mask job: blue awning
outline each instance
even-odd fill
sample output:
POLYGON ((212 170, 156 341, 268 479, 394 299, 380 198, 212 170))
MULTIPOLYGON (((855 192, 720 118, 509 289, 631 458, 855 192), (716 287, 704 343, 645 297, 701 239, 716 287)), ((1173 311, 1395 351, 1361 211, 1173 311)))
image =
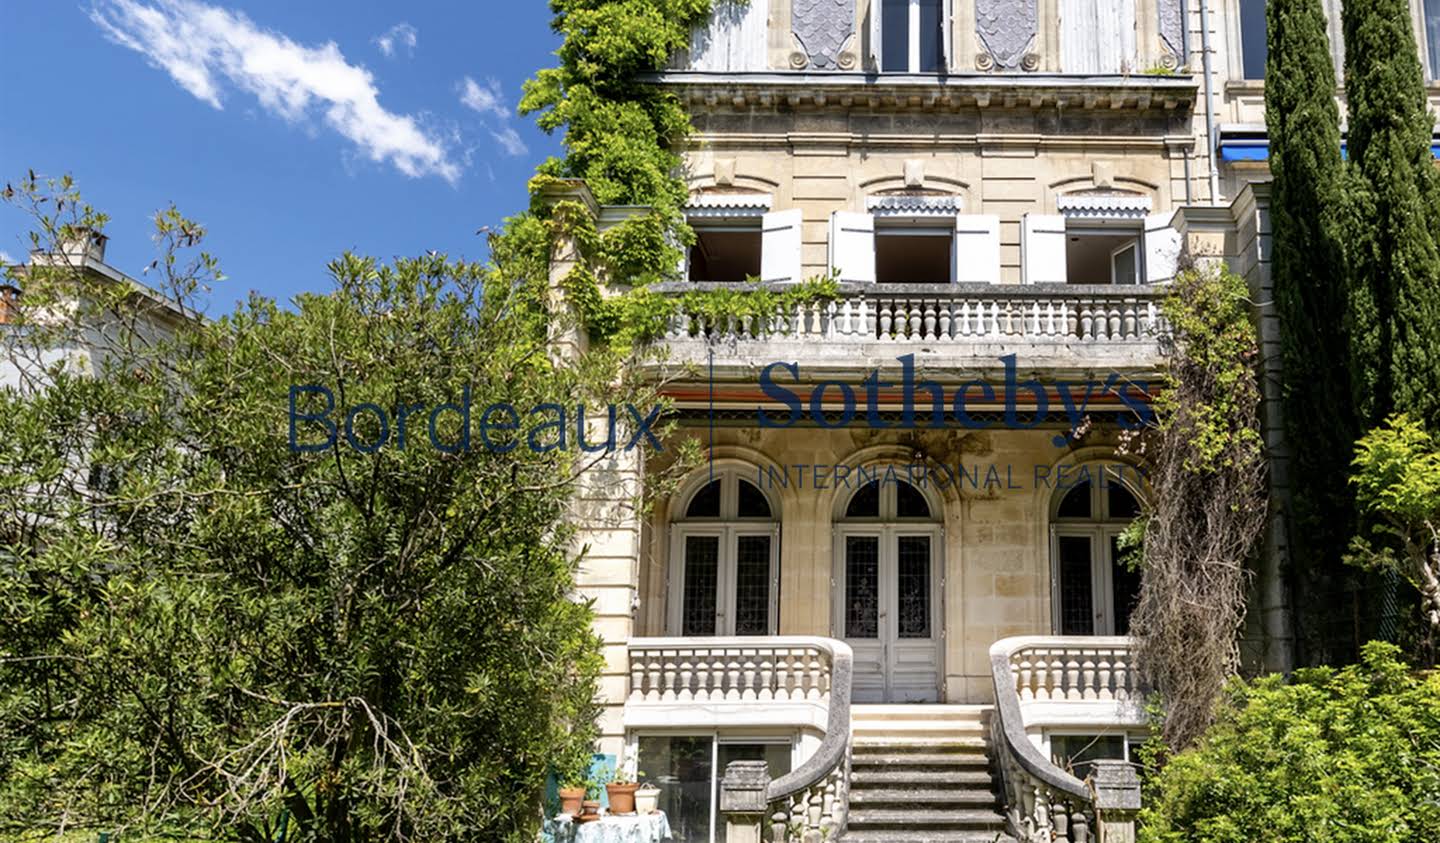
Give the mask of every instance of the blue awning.
MULTIPOLYGON (((1218 146, 1220 160, 1230 162, 1267 161, 1269 156, 1269 140, 1263 137, 1226 137, 1222 136, 1218 146)), ((1440 141, 1432 141, 1431 148, 1432 156, 1440 160, 1440 141)), ((1341 147, 1342 159, 1347 157, 1347 145, 1342 140, 1341 147)))

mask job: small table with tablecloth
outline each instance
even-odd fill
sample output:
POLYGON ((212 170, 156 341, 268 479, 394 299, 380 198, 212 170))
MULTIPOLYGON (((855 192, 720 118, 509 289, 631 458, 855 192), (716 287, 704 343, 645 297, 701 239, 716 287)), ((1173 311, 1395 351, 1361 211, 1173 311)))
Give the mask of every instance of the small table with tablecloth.
POLYGON ((560 815, 553 823, 555 843, 663 843, 674 840, 668 820, 663 811, 646 815, 606 815, 599 820, 586 823, 574 823, 568 815, 560 815))

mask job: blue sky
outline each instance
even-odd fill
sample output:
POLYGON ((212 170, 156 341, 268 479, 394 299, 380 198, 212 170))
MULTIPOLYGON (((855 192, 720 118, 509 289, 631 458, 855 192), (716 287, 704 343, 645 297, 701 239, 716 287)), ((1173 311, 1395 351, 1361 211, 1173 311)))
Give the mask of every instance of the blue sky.
MULTIPOLYGON (((560 146, 514 112, 524 79, 555 61, 548 5, 540 0, 509 2, 387 3, 362 0, 0 0, 0 181, 15 179, 28 168, 47 175, 73 174, 88 201, 112 216, 107 262, 135 275, 154 257, 149 216, 171 202, 210 230, 209 246, 229 278, 212 295, 211 313, 224 312, 252 289, 284 301, 300 291, 330 289, 325 263, 348 248, 386 258, 434 250, 478 259, 486 253, 481 227, 494 225, 526 205, 525 184, 537 163, 560 146)), ((0 251, 17 260, 26 252, 26 218, 9 206, 0 208, 0 251)))

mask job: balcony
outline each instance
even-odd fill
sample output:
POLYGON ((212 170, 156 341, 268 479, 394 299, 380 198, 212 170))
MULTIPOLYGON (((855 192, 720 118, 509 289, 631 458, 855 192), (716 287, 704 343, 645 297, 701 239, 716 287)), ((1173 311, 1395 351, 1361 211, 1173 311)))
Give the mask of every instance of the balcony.
MULTIPOLYGON (((775 361, 797 362, 810 373, 849 373, 893 363, 897 356, 914 353, 919 367, 968 373, 1000 370, 1000 358, 1014 353, 1019 369, 1082 373, 1101 371, 1142 372, 1152 370, 1159 361, 1167 326, 1160 308, 1167 288, 1162 285, 1116 286, 1065 284, 988 284, 904 285, 846 284, 839 298, 757 318, 715 317, 682 307, 672 319, 663 339, 672 363, 714 366, 717 376, 747 376, 775 361)), ((698 288, 694 284, 659 284, 658 291, 677 298, 698 288)), ((706 289, 745 285, 704 285, 706 289)))

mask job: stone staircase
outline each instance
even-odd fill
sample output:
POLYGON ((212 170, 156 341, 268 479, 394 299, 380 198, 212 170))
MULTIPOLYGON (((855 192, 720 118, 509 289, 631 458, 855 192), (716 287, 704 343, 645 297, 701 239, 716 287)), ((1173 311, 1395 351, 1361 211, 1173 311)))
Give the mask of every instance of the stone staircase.
POLYGON ((856 705, 852 710, 853 743, 847 832, 839 839, 848 843, 1016 843, 1005 831, 1005 818, 991 769, 988 733, 989 706, 934 705, 856 705))

